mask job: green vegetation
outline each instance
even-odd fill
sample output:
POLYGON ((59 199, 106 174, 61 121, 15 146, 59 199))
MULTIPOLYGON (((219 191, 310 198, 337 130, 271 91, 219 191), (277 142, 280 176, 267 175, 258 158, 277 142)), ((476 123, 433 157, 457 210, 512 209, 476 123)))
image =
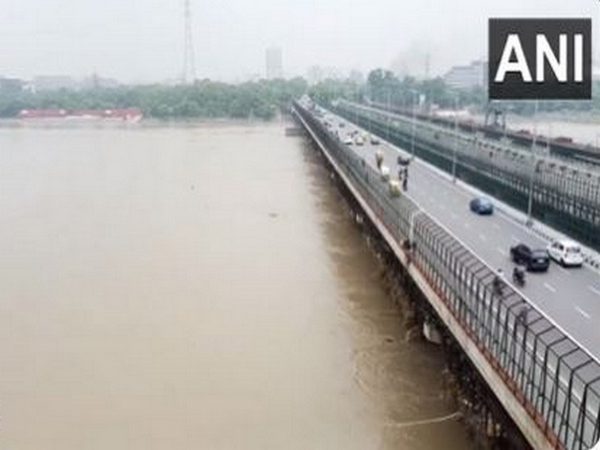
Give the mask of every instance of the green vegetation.
MULTIPOLYGON (((325 104, 335 98, 341 98, 363 101, 367 99, 391 106, 411 108, 419 99, 419 95, 423 96, 426 108, 434 105, 448 109, 453 109, 458 101, 459 108, 470 108, 475 111, 484 111, 488 104, 487 89, 482 87, 466 90, 454 89, 446 84, 441 77, 425 80, 418 80, 412 77, 405 77, 401 79, 391 72, 383 69, 377 69, 370 72, 365 85, 357 85, 346 81, 328 80, 311 88, 315 100, 325 104)), ((593 95, 593 99, 589 101, 539 101, 538 106, 538 112, 566 112, 600 113, 600 96, 593 95)), ((533 101, 503 101, 497 106, 511 112, 526 115, 532 115, 535 107, 533 101)), ((594 81, 592 89, 594 93, 600 92, 600 81, 594 81)))
POLYGON ((48 108, 77 109, 100 108, 105 109, 139 107, 146 116, 160 118, 247 118, 270 119, 274 117, 279 106, 283 106, 306 92, 307 84, 301 77, 289 80, 278 80, 251 82, 235 85, 204 80, 191 85, 169 86, 159 85, 137 86, 125 86, 114 88, 99 88, 75 91, 69 90, 44 91, 36 93, 14 90, 0 90, 0 117, 14 117, 22 109, 48 108))
MULTIPOLYGON (((169 86, 163 85, 128 86, 79 90, 65 90, 30 92, 14 86, 8 87, 0 85, 0 117, 15 117, 21 109, 51 108, 72 109, 107 109, 136 107, 141 109, 146 116, 163 119, 220 118, 252 118, 268 120, 276 116, 278 108, 287 106, 292 99, 297 99, 307 92, 317 102, 326 105, 338 97, 356 101, 371 101, 398 107, 410 108, 421 98, 426 109, 434 105, 449 109, 454 108, 457 102, 461 108, 470 108, 475 111, 483 111, 488 104, 486 89, 457 90, 447 86, 441 77, 421 81, 411 77, 399 78, 391 72, 383 69, 377 69, 370 72, 365 83, 349 80, 328 79, 309 87, 307 82, 302 78, 287 80, 264 80, 239 84, 230 84, 204 80, 188 85, 169 86)), ((590 101, 539 101, 539 112, 565 112, 600 113, 600 96, 590 101)), ((534 101, 504 101, 499 107, 518 114, 534 114, 534 101)), ((593 92, 600 92, 600 81, 593 84, 593 92)))

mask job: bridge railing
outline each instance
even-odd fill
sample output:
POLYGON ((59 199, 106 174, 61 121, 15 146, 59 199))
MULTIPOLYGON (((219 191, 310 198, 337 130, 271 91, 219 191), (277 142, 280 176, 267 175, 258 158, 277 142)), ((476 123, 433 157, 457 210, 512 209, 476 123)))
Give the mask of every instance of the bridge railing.
MULTIPOLYGON (((456 149, 457 177, 471 177, 470 182, 484 190, 494 189, 494 195, 501 195, 508 202, 521 209, 526 208, 531 179, 533 176, 533 214, 551 221, 554 226, 574 235, 596 249, 600 249, 600 173, 584 170, 580 167, 572 166, 540 154, 534 162, 530 153, 524 150, 479 140, 474 137, 458 133, 456 138, 453 130, 432 124, 418 121, 415 127, 415 148, 417 153, 448 172, 456 149)), ((391 118, 389 113, 360 105, 341 101, 334 110, 350 120, 355 120, 382 137, 389 136, 394 142, 410 145, 413 124, 410 118, 401 116, 391 118)))
POLYGON ((367 161, 348 148, 305 108, 296 103, 295 111, 319 138, 345 175, 398 243, 411 238, 413 263, 456 320, 540 429, 555 449, 590 449, 600 438, 600 364, 555 323, 507 284, 501 296, 495 294, 492 285, 494 270, 488 266, 443 226, 424 213, 416 214, 421 209, 406 196, 391 197, 378 171, 367 161))

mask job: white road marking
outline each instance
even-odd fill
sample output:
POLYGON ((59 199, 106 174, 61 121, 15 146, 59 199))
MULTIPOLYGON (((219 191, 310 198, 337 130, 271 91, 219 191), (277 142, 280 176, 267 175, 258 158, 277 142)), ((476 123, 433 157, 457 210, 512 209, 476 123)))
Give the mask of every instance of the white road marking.
POLYGON ((511 235, 511 240, 513 240, 515 242, 520 242, 520 240, 516 237, 513 235, 511 235))
POLYGON ((497 250, 501 255, 506 256, 506 254, 505 250, 501 249, 503 248, 497 247, 497 250))
POLYGON ((571 275, 570 271, 566 270, 566 269, 559 265, 555 265, 557 266, 555 267, 563 273, 567 275, 571 275))
POLYGON ((591 317, 591 315, 584 310, 577 306, 575 306, 575 309, 582 315, 587 319, 589 320, 591 317))
POLYGON ((496 229, 500 229, 500 226, 498 224, 494 223, 493 222, 493 227, 496 229))
POLYGON ((544 283, 544 287, 545 287, 549 290, 554 293, 556 292, 556 289, 554 287, 547 283, 544 283))
POLYGON ((597 289, 592 286, 588 286, 588 287, 590 290, 591 291, 597 295, 599 295, 600 297, 600 290, 597 289))
POLYGON ((479 238, 483 241, 485 241, 483 242, 487 241, 487 239, 485 235, 481 234, 479 234, 479 238))

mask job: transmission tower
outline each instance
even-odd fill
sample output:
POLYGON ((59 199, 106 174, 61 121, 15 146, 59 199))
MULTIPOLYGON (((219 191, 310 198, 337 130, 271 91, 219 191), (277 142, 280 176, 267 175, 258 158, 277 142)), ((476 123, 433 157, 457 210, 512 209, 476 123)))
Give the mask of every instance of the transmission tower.
POLYGON ((185 0, 185 11, 184 9, 185 23, 184 48, 184 60, 182 78, 182 82, 185 84, 192 82, 196 79, 194 50, 192 28, 192 17, 190 0, 185 0))

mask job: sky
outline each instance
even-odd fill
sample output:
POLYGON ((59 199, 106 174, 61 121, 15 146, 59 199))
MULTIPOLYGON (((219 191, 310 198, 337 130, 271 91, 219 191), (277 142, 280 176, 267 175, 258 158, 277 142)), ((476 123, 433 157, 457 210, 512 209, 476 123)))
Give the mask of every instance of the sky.
MULTIPOLYGON (((240 81, 253 75, 265 76, 265 48, 275 46, 282 48, 284 76, 305 75, 311 66, 333 67, 344 73, 354 69, 366 73, 376 67, 390 68, 423 75, 429 60, 429 75, 443 74, 451 65, 487 58, 487 19, 491 17, 592 17, 594 28, 600 21, 600 0, 224 0, 191 0, 194 45, 197 77, 228 81, 240 81)), ((38 75, 67 75, 80 78, 96 74, 125 82, 153 82, 179 78, 183 69, 184 37, 184 0, 0 0, 0 74, 28 79, 38 75)))

